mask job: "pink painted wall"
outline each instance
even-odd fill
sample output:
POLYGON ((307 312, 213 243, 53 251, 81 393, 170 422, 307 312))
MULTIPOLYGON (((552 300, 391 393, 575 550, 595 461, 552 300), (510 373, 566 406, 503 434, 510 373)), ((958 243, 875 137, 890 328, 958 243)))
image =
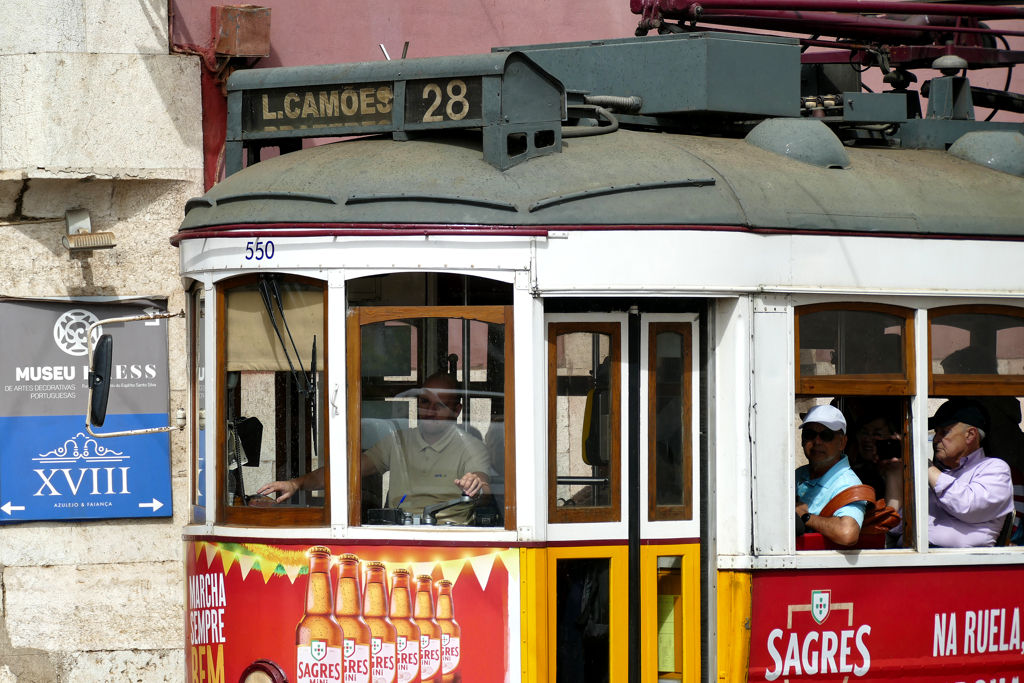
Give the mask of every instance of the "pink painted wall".
MULTIPOLYGON (((628 0, 374 0, 359 2, 352 0, 272 0, 259 4, 272 8, 271 55, 259 64, 263 67, 309 65, 385 59, 378 44, 383 43, 393 58, 400 57, 403 43, 410 40, 409 57, 427 57, 488 52, 494 46, 631 36, 639 18, 630 13, 628 0)), ((210 37, 210 7, 214 4, 206 0, 171 0, 174 23, 173 43, 206 45, 210 37)))
MULTIPOLYGON (((383 43, 393 58, 400 57, 404 41, 410 41, 409 58, 487 52, 493 46, 556 42, 632 36, 639 17, 629 12, 629 0, 376 0, 270 0, 261 4, 272 9, 271 55, 258 65, 262 67, 290 66, 376 60, 384 58, 378 45, 383 43)), ((208 45, 211 38, 209 0, 169 0, 173 24, 172 41, 178 45, 208 45)), ((1004 87, 1006 68, 970 72, 973 85, 997 89, 1004 87)), ((864 80, 876 93, 882 89, 881 74, 877 68, 865 73, 864 80)), ((1024 64, 1015 72, 1010 90, 1024 93, 1024 64)), ((994 28, 1024 31, 1023 21, 988 22, 994 28)), ((1024 50, 1024 37, 1008 38, 1011 49, 1024 50)), ((922 70, 916 72, 920 84, 939 73, 922 70)), ((1021 115, 1000 113, 995 120, 1021 121, 1021 115)), ((978 118, 984 118, 989 110, 978 109, 978 118)))

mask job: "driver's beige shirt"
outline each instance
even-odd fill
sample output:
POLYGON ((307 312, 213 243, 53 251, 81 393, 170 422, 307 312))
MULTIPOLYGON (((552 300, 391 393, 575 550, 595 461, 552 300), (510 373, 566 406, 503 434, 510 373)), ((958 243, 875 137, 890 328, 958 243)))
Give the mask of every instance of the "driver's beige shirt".
MULTIPOLYGON (((435 443, 427 444, 417 428, 407 428, 386 436, 365 452, 380 474, 390 472, 388 506, 394 508, 407 495, 401 507, 405 511, 420 515, 425 506, 455 499, 462 495, 462 490, 453 482, 469 472, 487 473, 489 469, 489 462, 483 442, 453 426, 435 443)), ((473 507, 470 503, 443 510, 437 517, 439 522, 452 521, 458 524, 469 524, 473 507)))

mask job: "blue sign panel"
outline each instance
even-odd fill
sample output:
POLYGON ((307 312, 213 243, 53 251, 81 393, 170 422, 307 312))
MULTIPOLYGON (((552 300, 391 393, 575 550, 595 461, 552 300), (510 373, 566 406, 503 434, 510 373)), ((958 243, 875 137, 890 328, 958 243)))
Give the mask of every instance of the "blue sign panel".
MULTIPOLYGON (((163 517, 172 515, 169 449, 168 433, 98 439, 87 434, 82 416, 42 417, 0 417, 0 521, 11 521, 109 518, 114 517, 163 517)), ((167 414, 145 415, 111 415, 103 428, 112 431, 167 426, 167 414)))
MULTIPOLYGON (((88 396, 88 326, 100 320, 165 310, 162 302, 144 301, 125 302, 10 300, 0 301, 0 365, 0 523, 42 520, 65 520, 172 516, 169 433, 100 439, 88 434, 84 423, 88 396)), ((168 426, 169 390, 166 320, 102 325, 93 335, 111 334, 114 344, 110 397, 105 424, 93 430, 99 433, 168 426)))

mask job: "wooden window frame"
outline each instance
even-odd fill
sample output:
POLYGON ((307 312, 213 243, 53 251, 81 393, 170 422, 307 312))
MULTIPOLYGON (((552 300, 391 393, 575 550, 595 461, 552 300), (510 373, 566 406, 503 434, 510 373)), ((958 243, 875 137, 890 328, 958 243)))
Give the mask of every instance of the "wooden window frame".
POLYGON ((891 305, 853 302, 832 302, 828 303, 795 306, 794 313, 795 383, 797 395, 806 396, 867 395, 890 396, 909 396, 915 394, 915 384, 914 309, 891 305), (802 376, 800 370, 800 316, 826 311, 859 311, 880 313, 897 316, 905 320, 902 340, 904 373, 850 375, 802 376))
POLYGON ((999 315, 1024 319, 1024 309, 1010 306, 992 305, 957 305, 930 309, 928 315, 928 387, 930 396, 1024 396, 1024 375, 988 375, 982 374, 934 375, 932 365, 932 339, 931 328, 934 319, 957 314, 999 315))
POLYGON ((693 355, 692 338, 692 322, 650 322, 648 328, 648 517, 652 521, 693 520, 693 497, 692 493, 693 463, 692 415, 693 411, 692 359, 693 355), (662 333, 676 333, 681 335, 683 340, 683 428, 684 432, 683 445, 683 505, 657 505, 657 467, 656 458, 657 424, 657 384, 656 380, 657 360, 657 336, 662 333))
POLYGON ((621 522, 621 440, 622 404, 621 363, 621 324, 617 322, 549 322, 548 327, 548 517, 549 523, 574 523, 621 522), (557 339, 560 335, 580 332, 609 335, 610 339, 612 415, 611 423, 610 472, 610 507, 569 508, 557 506, 557 339))
POLYGON ((361 326, 371 323, 420 318, 458 318, 505 325, 505 399, 504 431, 505 439, 505 470, 504 529, 516 531, 515 420, 513 306, 422 306, 352 307, 348 310, 346 327, 347 349, 348 487, 349 491, 348 510, 349 527, 361 527, 361 493, 362 487, 360 465, 361 451, 361 326))
MULTIPOLYGON (((331 493, 329 428, 323 430, 325 480, 324 507, 297 508, 280 506, 266 507, 238 507, 227 505, 225 495, 227 487, 226 450, 226 393, 222 376, 226 371, 226 291, 242 286, 257 284, 258 274, 249 274, 218 283, 215 287, 217 334, 217 352, 216 363, 218 395, 216 399, 217 431, 216 465, 217 469, 217 524, 227 525, 274 527, 304 527, 327 526, 331 518, 331 493)), ((283 275, 283 282, 302 284, 317 287, 323 291, 323 355, 324 387, 329 387, 328 286, 326 281, 301 276, 283 275)), ((329 401, 324 400, 322 408, 325 427, 329 423, 329 401)))

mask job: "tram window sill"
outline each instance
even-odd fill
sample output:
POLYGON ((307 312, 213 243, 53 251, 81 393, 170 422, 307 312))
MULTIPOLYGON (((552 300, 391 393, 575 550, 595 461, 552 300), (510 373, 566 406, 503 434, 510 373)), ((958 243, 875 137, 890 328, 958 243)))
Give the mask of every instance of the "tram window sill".
POLYGON ((813 551, 807 551, 792 555, 772 555, 750 556, 719 555, 718 569, 821 569, 910 567, 999 565, 1024 564, 1024 548, 1007 547, 1002 548, 948 549, 930 549, 927 553, 911 550, 813 551))

